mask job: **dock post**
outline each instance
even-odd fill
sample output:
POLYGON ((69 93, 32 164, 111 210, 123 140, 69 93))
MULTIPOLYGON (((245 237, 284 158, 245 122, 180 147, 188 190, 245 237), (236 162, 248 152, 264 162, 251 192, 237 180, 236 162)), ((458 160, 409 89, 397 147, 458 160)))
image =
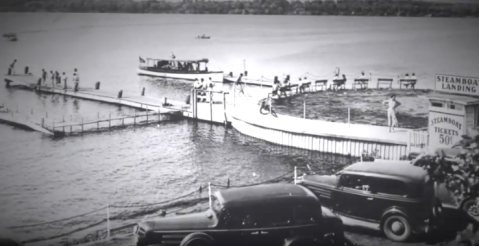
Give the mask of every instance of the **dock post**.
POLYGON ((210 100, 209 98, 210 110, 210 121, 213 122, 212 102, 213 97, 212 96, 213 94, 211 90, 209 94, 210 100))
POLYGON ((411 135, 412 131, 410 130, 408 130, 407 133, 408 138, 407 139, 407 154, 408 156, 411 152, 411 137, 412 133, 411 135))
POLYGON ((95 84, 95 89, 98 90, 100 89, 100 81, 97 81, 95 84))
POLYGON ((297 168, 295 165, 294 170, 294 183, 296 186, 297 182, 297 168))
POLYGON ((82 117, 81 124, 81 133, 83 133, 83 119, 82 117))
POLYGON ((109 131, 111 127, 111 114, 109 114, 109 131))
POLYGON ((350 106, 348 106, 348 126, 350 129, 350 106))
POLYGON ((107 208, 107 219, 106 217, 107 221, 107 241, 110 241, 110 214, 109 205, 109 201, 108 199, 107 208))
POLYGON ((208 191, 209 205, 210 209, 212 206, 212 202, 211 195, 212 197, 211 188, 211 184, 212 183, 208 182, 208 191))
POLYGON ((97 114, 97 132, 99 129, 99 111, 97 114))
POLYGON ((136 126, 136 110, 135 108, 134 119, 134 126, 136 126))
POLYGON ((42 118, 41 121, 41 125, 43 128, 44 124, 44 118, 42 118))
POLYGON ((304 99, 303 104, 303 118, 306 119, 306 103, 304 99))
POLYGON ((270 115, 272 111, 272 99, 270 95, 269 97, 269 111, 270 115))
POLYGON ((145 87, 143 87, 141 95, 142 96, 146 95, 145 94, 145 87))
POLYGON ((224 114, 223 112, 225 119, 225 127, 227 127, 227 122, 228 124, 226 113, 226 94, 227 93, 223 92, 223 102, 224 108, 223 106, 224 112, 224 114))
POLYGON ((158 107, 158 113, 157 111, 158 118, 158 122, 160 122, 160 107, 158 107))
POLYGON ((148 125, 148 105, 146 105, 146 122, 148 125))

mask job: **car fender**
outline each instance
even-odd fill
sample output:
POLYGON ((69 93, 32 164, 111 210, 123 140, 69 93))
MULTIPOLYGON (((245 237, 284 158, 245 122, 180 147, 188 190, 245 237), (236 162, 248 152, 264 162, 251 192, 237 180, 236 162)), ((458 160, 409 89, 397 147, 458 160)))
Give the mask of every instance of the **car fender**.
POLYGON ((188 235, 181 241, 180 246, 188 246, 189 243, 194 240, 201 240, 206 242, 209 244, 213 244, 214 241, 212 237, 205 233, 200 232, 196 232, 188 235))
POLYGON ((308 244, 306 245, 319 245, 317 241, 317 238, 309 236, 301 236, 300 235, 291 237, 285 239, 283 246, 301 246, 306 243, 308 244))

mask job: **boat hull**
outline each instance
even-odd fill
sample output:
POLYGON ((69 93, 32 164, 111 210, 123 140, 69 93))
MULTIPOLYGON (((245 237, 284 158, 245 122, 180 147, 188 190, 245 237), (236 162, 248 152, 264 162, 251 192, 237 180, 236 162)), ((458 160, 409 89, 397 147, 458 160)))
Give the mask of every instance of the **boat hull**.
POLYGON ((219 72, 215 71, 202 73, 170 73, 163 71, 162 72, 158 71, 153 71, 140 68, 137 68, 137 74, 141 76, 148 76, 164 78, 177 79, 185 80, 189 81, 193 81, 196 79, 202 80, 200 79, 208 80, 210 77, 213 82, 218 83, 223 83, 223 72, 219 72))

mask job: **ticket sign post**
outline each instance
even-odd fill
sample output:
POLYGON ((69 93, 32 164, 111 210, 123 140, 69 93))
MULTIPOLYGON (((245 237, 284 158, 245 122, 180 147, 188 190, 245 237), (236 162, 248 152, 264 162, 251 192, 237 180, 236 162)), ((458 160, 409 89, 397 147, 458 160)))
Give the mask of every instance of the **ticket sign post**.
POLYGON ((450 148, 456 143, 462 139, 461 136, 465 134, 465 126, 464 128, 465 115, 452 114, 447 112, 433 111, 429 111, 429 140, 431 147, 438 148, 450 148))
POLYGON ((428 122, 429 148, 432 152, 438 148, 452 148, 453 145, 461 140, 463 135, 467 134, 468 129, 477 129, 479 126, 479 78, 436 74, 435 79, 435 93, 429 96, 429 117, 428 122))

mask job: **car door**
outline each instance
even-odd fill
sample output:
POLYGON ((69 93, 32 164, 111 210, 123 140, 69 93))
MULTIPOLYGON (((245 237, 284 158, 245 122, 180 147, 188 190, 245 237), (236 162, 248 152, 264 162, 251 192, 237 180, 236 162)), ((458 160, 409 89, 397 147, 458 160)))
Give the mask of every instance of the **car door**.
POLYGON ((258 224, 255 219, 247 209, 243 208, 228 208, 223 213, 223 222, 220 229, 219 237, 219 241, 227 245, 251 245, 259 240, 260 234, 258 224))
POLYGON ((338 188, 334 190, 331 197, 333 210, 345 216, 360 219, 364 219, 369 220, 370 216, 368 211, 371 204, 374 200, 374 196, 369 190, 369 177, 363 175, 343 173, 339 176, 338 188))
POLYGON ((399 208, 405 211, 413 209, 413 210, 417 210, 416 205, 421 205, 417 202, 412 202, 407 196, 409 190, 407 184, 400 179, 380 177, 370 177, 370 189, 374 196, 374 202, 370 204, 370 209, 368 209, 369 216, 375 221, 380 221, 383 213, 387 210, 393 207, 399 208))
POLYGON ((281 244, 282 240, 288 236, 293 234, 294 227, 293 226, 293 213, 290 205, 286 204, 278 203, 280 204, 265 203, 262 207, 260 217, 259 231, 260 235, 261 245, 274 245, 281 244))

